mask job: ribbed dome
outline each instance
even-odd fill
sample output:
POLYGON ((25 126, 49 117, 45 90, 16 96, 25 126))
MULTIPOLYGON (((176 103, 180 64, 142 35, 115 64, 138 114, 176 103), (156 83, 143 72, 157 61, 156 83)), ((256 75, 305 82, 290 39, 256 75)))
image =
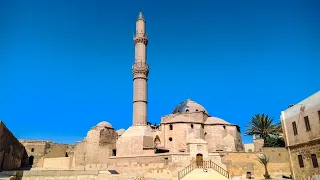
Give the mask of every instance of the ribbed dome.
POLYGON ((98 127, 102 127, 113 128, 112 126, 109 122, 103 121, 97 124, 98 127))
POLYGON ((206 109, 201 105, 196 102, 189 99, 187 99, 187 100, 181 103, 173 110, 173 114, 179 113, 192 112, 205 112, 207 113, 206 109))
POLYGON ((208 117, 206 121, 205 120, 205 124, 231 124, 226 121, 220 118, 216 117, 208 117))
POLYGON ((121 128, 123 129, 120 129, 116 131, 120 137, 125 131, 125 129, 121 128))

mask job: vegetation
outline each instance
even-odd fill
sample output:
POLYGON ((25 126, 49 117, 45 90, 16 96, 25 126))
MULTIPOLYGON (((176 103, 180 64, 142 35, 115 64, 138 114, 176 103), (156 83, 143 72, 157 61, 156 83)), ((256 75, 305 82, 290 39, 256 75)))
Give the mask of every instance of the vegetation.
POLYGON ((265 169, 265 173, 264 175, 265 179, 270 179, 271 177, 268 172, 267 166, 269 162, 270 158, 269 160, 269 156, 268 158, 267 156, 263 154, 262 156, 258 156, 258 158, 259 162, 263 165, 265 169))
POLYGON ((285 147, 285 143, 283 138, 278 136, 279 135, 272 135, 274 136, 269 135, 264 142, 264 147, 285 147))
POLYGON ((256 115, 252 117, 250 121, 248 126, 246 126, 246 129, 245 134, 248 135, 256 135, 264 139, 264 143, 265 142, 272 139, 268 139, 270 135, 275 135, 277 136, 282 132, 281 123, 274 123, 274 119, 265 114, 256 114, 256 115))

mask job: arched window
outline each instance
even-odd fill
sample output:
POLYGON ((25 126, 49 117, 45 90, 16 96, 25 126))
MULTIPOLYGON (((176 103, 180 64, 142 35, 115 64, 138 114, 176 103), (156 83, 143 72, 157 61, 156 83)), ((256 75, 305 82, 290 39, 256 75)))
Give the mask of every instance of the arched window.
POLYGON ((172 141, 173 140, 172 137, 169 137, 169 141, 172 141))
POLYGON ((31 148, 31 152, 34 152, 34 148, 31 148))
POLYGON ((189 112, 189 109, 186 109, 186 112, 189 112))
POLYGON ((173 125, 171 123, 169 126, 170 131, 171 130, 173 130, 173 125))
POLYGON ((191 124, 191 128, 194 128, 194 126, 195 125, 191 124))

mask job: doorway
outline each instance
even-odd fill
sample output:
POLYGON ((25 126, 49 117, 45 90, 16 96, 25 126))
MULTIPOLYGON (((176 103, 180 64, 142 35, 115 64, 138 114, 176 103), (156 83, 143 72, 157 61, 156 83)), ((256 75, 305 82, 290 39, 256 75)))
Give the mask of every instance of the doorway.
POLYGON ((199 153, 199 154, 196 155, 196 165, 199 167, 203 166, 203 155, 199 153))
POLYGON ((34 162, 34 156, 30 156, 29 159, 29 165, 32 166, 34 162))

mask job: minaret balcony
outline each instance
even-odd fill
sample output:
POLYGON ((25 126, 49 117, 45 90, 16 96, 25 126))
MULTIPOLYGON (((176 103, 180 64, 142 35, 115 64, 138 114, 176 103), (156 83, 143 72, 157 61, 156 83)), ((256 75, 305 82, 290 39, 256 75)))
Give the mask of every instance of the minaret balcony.
POLYGON ((143 74, 147 76, 149 72, 149 67, 147 63, 144 63, 138 62, 132 65, 132 72, 134 75, 139 74, 143 74))
POLYGON ((142 43, 146 45, 148 44, 148 39, 146 35, 142 36, 141 37, 139 36, 135 36, 133 40, 134 41, 134 45, 136 45, 138 43, 142 43))

